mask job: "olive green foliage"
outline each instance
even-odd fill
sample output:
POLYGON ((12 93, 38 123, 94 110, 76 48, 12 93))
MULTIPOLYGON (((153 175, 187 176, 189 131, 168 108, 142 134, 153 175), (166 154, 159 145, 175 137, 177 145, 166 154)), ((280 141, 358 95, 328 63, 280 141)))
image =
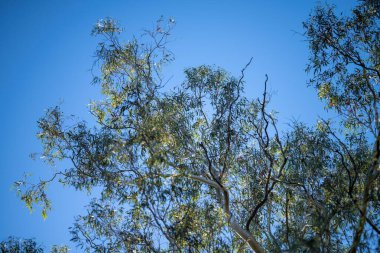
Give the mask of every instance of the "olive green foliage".
MULTIPOLYGON (((44 247, 40 245, 33 239, 23 239, 14 237, 10 237, 0 242, 0 252, 3 253, 41 253, 45 252, 44 247)), ((63 246, 53 245, 50 251, 48 252, 55 253, 67 253, 69 252, 69 248, 67 246, 63 246)))
POLYGON ((50 251, 50 253, 68 253, 70 250, 68 246, 65 246, 53 245, 50 251))
POLYGON ((58 160, 70 160, 72 167, 55 173, 52 178, 31 186, 22 181, 17 183, 21 197, 31 209, 35 203, 41 203, 44 217, 51 206, 46 196, 46 185, 55 180, 80 190, 89 191, 95 187, 101 188, 101 196, 91 202, 86 215, 78 216, 71 230, 74 241, 87 252, 222 252, 245 252, 249 249, 259 252, 371 252, 379 250, 379 148, 380 144, 378 115, 380 58, 378 9, 364 3, 354 9, 350 17, 335 15, 333 7, 318 7, 304 24, 310 45, 311 57, 308 69, 313 75, 311 83, 316 88, 321 99, 327 102, 327 109, 335 109, 335 122, 320 119, 315 127, 293 122, 290 132, 278 131, 275 113, 268 111, 267 76, 263 88, 263 97, 251 101, 244 96, 244 73, 248 70, 251 60, 236 78, 221 68, 206 66, 185 69, 185 82, 171 90, 164 86, 167 81, 162 74, 162 68, 173 61, 173 56, 166 46, 175 20, 160 20, 152 31, 146 31, 140 38, 132 37, 121 43, 121 30, 112 19, 101 20, 94 28, 93 34, 102 38, 96 51, 99 74, 93 81, 101 87, 104 100, 91 102, 90 110, 98 122, 94 128, 83 122, 73 122, 56 107, 50 109, 38 123, 41 131, 38 135, 44 145, 43 158, 51 164, 58 160))
POLYGON ((43 252, 43 248, 36 243, 33 239, 20 239, 13 237, 9 237, 8 239, 0 242, 0 249, 2 253, 41 253, 43 252))

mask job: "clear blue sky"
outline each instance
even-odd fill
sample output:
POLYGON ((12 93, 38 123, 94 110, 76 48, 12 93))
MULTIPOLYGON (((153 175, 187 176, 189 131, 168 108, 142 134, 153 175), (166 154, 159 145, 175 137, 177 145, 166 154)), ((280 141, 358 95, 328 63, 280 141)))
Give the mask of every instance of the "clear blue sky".
MULTIPOLYGON (((181 82, 183 68, 207 64, 220 66, 234 74, 239 74, 240 69, 253 57, 253 63, 247 73, 247 95, 253 97, 262 93, 264 74, 269 74, 269 90, 273 92, 272 105, 280 114, 281 125, 296 119, 311 124, 315 123, 317 115, 324 114, 323 105, 317 100, 315 91, 306 86, 307 76, 304 71, 308 56, 307 44, 299 33, 303 32, 301 22, 306 18, 317 1, 307 0, 245 0, 182 0, 142 0, 138 1, 58 0, 40 1, 0 0, 0 113, 1 117, 0 130, 0 241, 10 235, 28 238, 32 237, 48 246, 54 244, 69 244, 70 235, 67 228, 72 224, 74 216, 84 212, 83 206, 88 202, 90 196, 56 185, 51 186, 49 192, 53 202, 53 209, 47 220, 43 220, 39 213, 30 213, 10 189, 13 182, 22 177, 24 172, 31 172, 35 178, 49 176, 53 170, 40 162, 31 160, 28 154, 42 150, 35 136, 37 131, 36 120, 43 115, 45 109, 63 102, 63 110, 68 114, 75 114, 80 118, 91 120, 86 106, 90 99, 98 98, 98 87, 90 86, 91 76, 90 71, 97 39, 90 36, 91 29, 98 19, 108 17, 116 18, 124 28, 126 35, 137 34, 144 28, 150 28, 161 15, 175 18, 177 24, 173 34, 173 42, 169 45, 176 57, 176 61, 166 69, 166 76, 173 76, 173 82, 181 82)), ((342 10, 346 11, 356 3, 346 0, 326 1, 335 4, 342 10)), ((81 252, 74 249, 70 252, 81 252)))

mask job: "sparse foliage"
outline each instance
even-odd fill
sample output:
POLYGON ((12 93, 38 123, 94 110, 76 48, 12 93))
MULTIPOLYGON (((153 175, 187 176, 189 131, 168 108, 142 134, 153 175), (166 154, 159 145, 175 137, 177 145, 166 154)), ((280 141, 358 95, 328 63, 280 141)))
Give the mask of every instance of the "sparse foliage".
POLYGON ((333 7, 318 7, 304 24, 311 53, 308 69, 313 75, 311 82, 321 99, 327 102, 327 109, 334 109, 339 121, 320 120, 314 128, 295 122, 290 132, 280 132, 274 112, 268 112, 267 76, 264 82, 263 96, 255 100, 248 100, 244 94, 244 75, 250 65, 251 59, 236 78, 221 68, 206 66, 185 69, 185 82, 170 91, 166 88, 162 68, 173 60, 173 56, 166 46, 174 21, 159 20, 156 27, 139 38, 133 37, 123 44, 120 40, 120 30, 115 22, 110 19, 99 21, 92 34, 102 37, 96 53, 100 74, 93 81, 102 87, 103 100, 91 102, 90 110, 98 122, 94 128, 84 122, 70 123, 57 106, 51 109, 38 122, 41 131, 38 136, 44 145, 43 157, 49 164, 62 159, 71 161, 72 167, 54 174, 52 178, 31 186, 21 182, 16 187, 28 186, 20 194, 28 206, 42 202, 44 216, 50 207, 45 191, 48 184, 56 179, 79 190, 90 190, 95 187, 101 187, 101 196, 91 202, 86 215, 78 216, 71 230, 74 241, 87 252, 244 252, 250 249, 256 252, 372 252, 379 250, 379 181, 380 125, 378 117, 380 67, 379 12, 373 5, 363 3, 354 9, 351 17, 336 15, 333 7))
POLYGON ((20 239, 13 237, 9 237, 8 239, 0 242, 0 247, 1 253, 43 253, 43 248, 39 245, 32 239, 20 239))

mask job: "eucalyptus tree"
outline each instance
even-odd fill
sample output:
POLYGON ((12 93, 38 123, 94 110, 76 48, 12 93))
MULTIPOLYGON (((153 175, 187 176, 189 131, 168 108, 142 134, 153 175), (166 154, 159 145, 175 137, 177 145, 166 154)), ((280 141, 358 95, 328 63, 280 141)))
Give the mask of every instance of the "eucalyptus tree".
POLYGON ((96 187, 101 188, 101 196, 91 202, 86 215, 78 216, 71 230, 73 241, 89 252, 243 252, 249 249, 258 252, 368 252, 379 249, 379 140, 378 102, 379 98, 379 15, 375 5, 363 3, 354 9, 351 17, 337 16, 332 7, 318 7, 304 24, 311 52, 308 70, 314 75, 310 83, 315 86, 321 99, 327 101, 327 109, 333 109, 342 125, 321 119, 315 127, 308 127, 300 123, 294 123, 291 131, 283 133, 278 130, 275 113, 268 111, 267 77, 263 83, 263 96, 252 101, 244 95, 244 75, 251 61, 242 70, 240 76, 235 77, 219 67, 203 66, 185 69, 185 82, 169 91, 161 69, 174 60, 166 45, 175 20, 159 20, 155 29, 146 32, 139 38, 133 37, 127 42, 121 42, 120 28, 110 19, 100 20, 92 33, 101 38, 96 53, 100 73, 93 81, 102 88, 103 99, 91 103, 90 110, 98 124, 93 128, 82 122, 74 122, 64 115, 58 107, 51 108, 38 122, 44 159, 53 165, 56 160, 69 160, 72 167, 54 173, 52 177, 33 185, 21 181, 17 183, 20 195, 29 208, 39 203, 44 217, 51 206, 46 194, 47 185, 54 180, 87 192, 96 187))
POLYGON ((335 151, 341 156, 341 166, 346 175, 345 191, 344 195, 356 210, 352 210, 352 220, 356 223, 353 229, 353 240, 350 246, 350 252, 356 252, 359 246, 365 248, 374 241, 379 239, 379 179, 380 131, 379 110, 380 88, 380 6, 378 1, 365 1, 353 10, 351 16, 347 17, 336 15, 331 7, 316 9, 312 17, 304 24, 311 51, 310 63, 307 70, 313 70, 314 76, 311 80, 311 84, 318 89, 319 97, 328 102, 328 107, 335 110, 338 115, 343 126, 338 133, 328 129, 330 136, 336 140, 343 149, 339 152, 335 151), (354 152, 350 149, 359 144, 357 154, 363 157, 358 161, 355 157, 354 152), (365 157, 363 163, 359 161, 365 157))
POLYGON ((10 237, 0 242, 0 249, 1 253, 41 253, 43 252, 43 248, 39 245, 32 239, 19 239, 14 237, 10 237))
MULTIPOLYGON (((0 252, 3 253, 41 253, 45 252, 44 247, 40 245, 33 239, 24 239, 10 236, 7 239, 0 242, 0 252)), ((69 252, 69 248, 67 246, 63 246, 53 245, 50 250, 51 253, 67 253, 69 252)))

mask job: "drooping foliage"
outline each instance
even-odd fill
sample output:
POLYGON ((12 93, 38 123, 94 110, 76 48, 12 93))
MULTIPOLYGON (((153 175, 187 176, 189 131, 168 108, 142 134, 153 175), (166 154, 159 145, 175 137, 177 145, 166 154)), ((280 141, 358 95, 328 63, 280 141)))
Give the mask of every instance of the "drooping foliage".
POLYGON ((347 17, 335 14, 332 7, 317 8, 308 21, 304 23, 309 41, 311 54, 308 70, 314 73, 310 83, 318 90, 319 97, 328 103, 328 108, 334 109, 339 116, 339 120, 342 125, 338 130, 327 129, 330 134, 339 144, 344 149, 338 153, 341 158, 341 166, 344 170, 347 177, 344 183, 346 188, 344 196, 352 203, 352 207, 358 210, 352 210, 352 220, 358 224, 352 226, 352 242, 350 246, 350 252, 355 252, 358 248, 370 250, 370 245, 374 245, 379 238, 379 178, 379 161, 380 123, 379 119, 380 77, 380 8, 376 1, 365 1, 353 9, 351 16, 347 17))
MULTIPOLYGON (((24 239, 10 236, 7 239, 0 242, 0 252, 3 253, 41 253, 46 252, 44 247, 40 245, 33 239, 24 239)), ((66 246, 53 245, 50 249, 49 253, 68 253, 70 249, 66 246)))
MULTIPOLYGON (((84 122, 70 123, 57 106, 51 109, 38 122, 41 131, 38 135, 44 145, 43 156, 50 164, 62 159, 71 161, 72 167, 55 173, 52 178, 20 191, 21 197, 31 209, 34 203, 41 203, 44 217, 50 206, 46 193, 47 184, 55 180, 80 190, 101 189, 101 196, 91 202, 86 215, 79 216, 71 229, 73 241, 88 252, 223 252, 245 252, 249 249, 259 252, 372 252, 379 249, 379 149, 380 143, 378 113, 380 67, 379 26, 378 8, 364 3, 354 9, 351 17, 336 15, 332 7, 318 7, 304 24, 311 54, 308 70, 314 75, 310 83, 318 89, 318 94, 337 115, 334 122, 321 119, 315 127, 294 123, 291 131, 282 132, 278 129, 275 113, 268 111, 267 76, 263 86, 263 97, 250 101, 244 94, 244 75, 252 61, 242 69, 240 76, 234 77, 221 68, 206 66, 185 69, 185 82, 170 91, 162 74, 162 68, 174 59, 166 45, 175 20, 159 20, 153 31, 146 31, 142 37, 121 42, 121 31, 115 22, 109 19, 99 21, 92 33, 102 38, 96 52, 100 74, 93 81, 101 87, 104 100, 91 102, 90 110, 98 122, 94 128, 84 122)), ((18 181, 18 188, 27 185, 22 181, 18 181)))
POLYGON ((14 237, 10 237, 0 242, 0 249, 2 253, 41 253, 43 252, 43 248, 36 243, 33 239, 19 239, 14 237))

